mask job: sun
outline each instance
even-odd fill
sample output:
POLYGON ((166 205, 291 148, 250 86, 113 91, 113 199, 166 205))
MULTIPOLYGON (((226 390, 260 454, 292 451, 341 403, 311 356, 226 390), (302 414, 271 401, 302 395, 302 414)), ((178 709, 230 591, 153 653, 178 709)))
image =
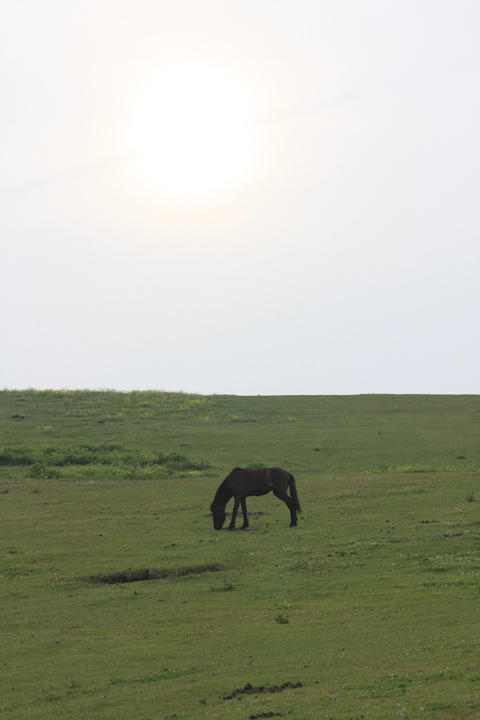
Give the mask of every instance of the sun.
POLYGON ((140 156, 139 167, 143 175, 161 191, 175 195, 195 195, 210 194, 223 188, 245 176, 252 161, 252 134, 249 128, 250 108, 248 97, 242 86, 229 76, 213 69, 197 66, 184 66, 166 70, 155 77, 146 88, 141 98, 139 110, 131 130, 131 143, 135 152, 140 156))

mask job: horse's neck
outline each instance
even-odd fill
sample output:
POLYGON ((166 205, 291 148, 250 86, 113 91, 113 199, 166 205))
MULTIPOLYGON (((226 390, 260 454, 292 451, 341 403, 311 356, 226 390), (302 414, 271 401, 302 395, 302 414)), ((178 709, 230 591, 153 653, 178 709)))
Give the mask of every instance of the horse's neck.
POLYGON ((219 487, 216 493, 214 501, 218 505, 226 505, 228 501, 229 501, 233 494, 230 488, 229 484, 224 481, 219 487))

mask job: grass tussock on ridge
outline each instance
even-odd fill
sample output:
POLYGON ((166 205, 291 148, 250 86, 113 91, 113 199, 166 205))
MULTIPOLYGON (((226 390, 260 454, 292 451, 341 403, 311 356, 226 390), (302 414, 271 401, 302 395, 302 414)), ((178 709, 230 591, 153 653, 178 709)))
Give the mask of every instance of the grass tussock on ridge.
POLYGON ((434 463, 426 465, 400 465, 394 466, 381 464, 377 467, 373 467, 366 470, 367 474, 387 474, 394 473, 403 474, 418 473, 459 472, 479 472, 480 466, 478 463, 466 463, 446 465, 438 465, 434 463))
POLYGON ((73 446, 48 445, 43 447, 23 444, 13 444, 0 447, 0 467, 13 468, 27 467, 26 477, 33 479, 48 478, 69 478, 73 479, 94 478, 114 479, 119 478, 168 478, 180 474, 184 475, 204 471, 209 467, 209 463, 189 460, 185 455, 176 452, 164 453, 149 453, 136 449, 123 446, 119 443, 103 443, 98 445, 84 444, 73 446))

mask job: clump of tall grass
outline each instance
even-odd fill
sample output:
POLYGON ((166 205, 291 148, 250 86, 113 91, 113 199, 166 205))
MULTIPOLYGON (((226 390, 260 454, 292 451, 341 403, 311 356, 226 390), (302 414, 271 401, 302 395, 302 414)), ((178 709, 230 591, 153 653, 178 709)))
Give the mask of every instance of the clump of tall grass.
POLYGON ((231 583, 226 581, 224 581, 223 585, 219 586, 211 586, 210 589, 211 592, 227 592, 235 590, 235 586, 231 583))

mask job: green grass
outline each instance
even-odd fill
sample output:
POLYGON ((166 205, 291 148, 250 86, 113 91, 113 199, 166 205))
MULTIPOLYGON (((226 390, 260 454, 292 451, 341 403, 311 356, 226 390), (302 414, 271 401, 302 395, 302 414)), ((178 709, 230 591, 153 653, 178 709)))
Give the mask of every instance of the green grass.
POLYGON ((480 519, 475 493, 478 489, 480 397, 398 396, 247 398, 159 393, 31 391, 0 392, 0 471, 1 715, 12 719, 93 718, 165 719, 279 717, 387 720, 399 717, 450 720, 476 718, 480 715, 479 621, 480 519), (274 496, 249 499, 250 531, 214 532, 208 508, 218 484, 234 465, 281 465, 295 475, 304 515, 297 528, 288 528, 289 512, 274 496), (58 472, 60 477, 27 477, 35 463, 58 472), (164 478, 148 476, 148 469, 165 467, 164 478), (111 477, 110 470, 124 467, 124 475, 111 477), (258 693, 240 692, 250 684, 258 693))

